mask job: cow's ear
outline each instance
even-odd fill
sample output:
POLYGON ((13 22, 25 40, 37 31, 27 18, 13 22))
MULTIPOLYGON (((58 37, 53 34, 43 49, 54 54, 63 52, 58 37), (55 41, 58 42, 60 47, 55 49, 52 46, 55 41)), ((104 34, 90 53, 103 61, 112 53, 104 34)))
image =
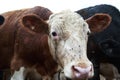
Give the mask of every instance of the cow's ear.
POLYGON ((92 32, 98 32, 102 31, 108 27, 111 21, 111 16, 107 14, 99 13, 100 14, 96 14, 86 20, 86 21, 88 24, 91 31, 92 32))
POLYGON ((5 19, 1 14, 0 16, 0 25, 2 25, 4 23, 5 19))
POLYGON ((48 33, 48 24, 42 19, 38 16, 36 15, 30 14, 32 15, 27 15, 22 18, 22 24, 30 30, 38 33, 48 33))

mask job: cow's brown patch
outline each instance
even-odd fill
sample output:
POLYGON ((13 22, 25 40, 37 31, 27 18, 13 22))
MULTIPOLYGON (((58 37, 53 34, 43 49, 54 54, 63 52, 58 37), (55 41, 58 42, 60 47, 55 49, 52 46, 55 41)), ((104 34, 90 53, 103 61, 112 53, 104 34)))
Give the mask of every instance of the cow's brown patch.
MULTIPOLYGON (((0 69, 5 69, 10 67, 10 63, 11 65, 11 69, 15 70, 17 69, 18 71, 20 67, 24 65, 26 67, 33 67, 37 69, 40 74, 45 75, 52 75, 55 71, 57 67, 57 64, 53 59, 50 53, 48 45, 48 33, 46 30, 47 29, 48 29, 48 25, 43 24, 34 24, 34 21, 34 20, 30 22, 33 22, 33 23, 29 23, 29 22, 25 25, 24 26, 21 22, 21 18, 22 20, 23 16, 30 15, 35 15, 39 17, 43 22, 47 20, 52 13, 49 9, 39 6, 36 7, 27 9, 23 9, 14 11, 10 11, 2 14, 5 18, 5 20, 4 25, 1 25, 0 32, 0 56, 0 69), (35 25, 36 26, 35 30, 34 28, 28 28, 27 24, 30 25, 35 25), (42 27, 44 27, 44 32, 42 28, 42 27), (46 29, 45 26, 46 26, 47 26, 46 29), (45 33, 47 32, 47 34, 45 33)), ((37 22, 39 23, 39 21, 37 22)))

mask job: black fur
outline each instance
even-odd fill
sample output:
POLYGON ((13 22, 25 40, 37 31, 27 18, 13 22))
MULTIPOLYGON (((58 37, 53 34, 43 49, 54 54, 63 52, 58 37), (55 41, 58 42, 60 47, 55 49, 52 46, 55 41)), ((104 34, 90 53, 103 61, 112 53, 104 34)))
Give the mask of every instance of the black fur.
POLYGON ((110 24, 108 28, 103 31, 99 33, 95 33, 94 35, 90 36, 92 38, 89 38, 88 44, 88 56, 93 63, 94 65, 95 71, 95 75, 93 79, 91 80, 99 80, 99 63, 103 61, 104 60, 115 65, 118 69, 118 70, 120 74, 120 61, 119 63, 120 59, 120 14, 119 10, 115 7, 111 5, 103 4, 99 5, 98 5, 86 8, 76 11, 79 14, 85 19, 86 19, 93 15, 97 13, 105 13, 109 14, 112 18, 112 22, 110 24), (91 41, 95 44, 97 48, 91 49, 90 45, 89 45, 91 41), (93 51, 91 50, 95 51, 94 55, 91 53, 89 53, 91 51, 93 51), (99 50, 95 50, 98 48, 99 48, 99 50), (93 55, 90 55, 91 54, 93 55))

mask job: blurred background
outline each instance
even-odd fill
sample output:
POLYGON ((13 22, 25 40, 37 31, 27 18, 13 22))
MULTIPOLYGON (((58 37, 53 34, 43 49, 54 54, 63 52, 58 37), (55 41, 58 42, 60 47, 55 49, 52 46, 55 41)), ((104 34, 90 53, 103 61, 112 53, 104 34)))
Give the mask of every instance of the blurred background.
POLYGON ((1 13, 13 10, 25 8, 28 8, 36 6, 42 6, 48 8, 52 11, 54 12, 58 12, 65 9, 72 9, 70 10, 74 11, 87 7, 96 5, 101 4, 109 4, 115 6, 120 10, 120 0, 0 0, 1 5, 0 6, 0 13, 1 13))

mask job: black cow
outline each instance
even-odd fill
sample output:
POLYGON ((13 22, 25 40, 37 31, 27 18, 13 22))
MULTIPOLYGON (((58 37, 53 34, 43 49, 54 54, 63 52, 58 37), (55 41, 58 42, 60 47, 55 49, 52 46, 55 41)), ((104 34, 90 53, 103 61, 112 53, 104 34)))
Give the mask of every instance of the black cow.
POLYGON ((88 55, 89 59, 93 62, 95 70, 95 75, 93 79, 91 80, 99 80, 99 64, 103 62, 108 62, 112 64, 117 67, 117 68, 120 74, 120 14, 119 10, 115 7, 110 5, 104 4, 100 4, 102 5, 98 5, 86 8, 76 11, 78 14, 82 15, 84 19, 86 19, 93 15, 97 13, 105 13, 109 14, 112 18, 112 21, 108 28, 103 31, 99 33, 95 33, 94 35, 90 35, 88 43, 88 55))

